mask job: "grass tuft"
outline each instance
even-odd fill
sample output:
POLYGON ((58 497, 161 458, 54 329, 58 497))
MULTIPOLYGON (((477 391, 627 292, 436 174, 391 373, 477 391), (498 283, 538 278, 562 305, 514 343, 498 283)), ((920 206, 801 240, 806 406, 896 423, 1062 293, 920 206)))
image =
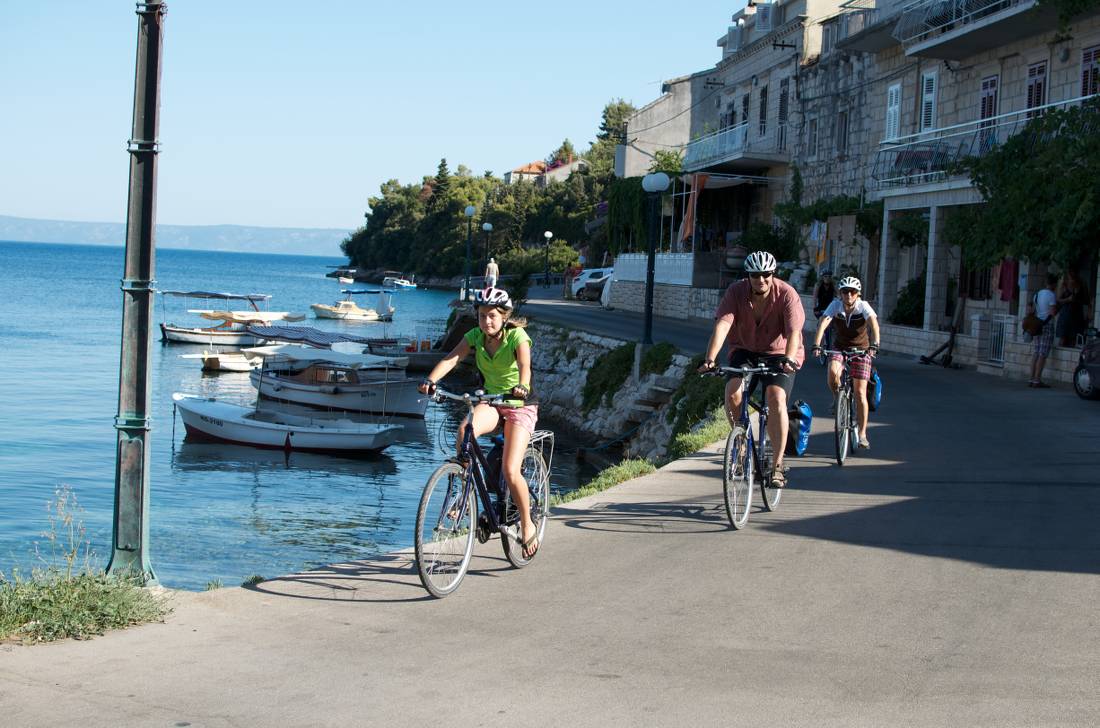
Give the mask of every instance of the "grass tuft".
POLYGON ((551 498, 551 505, 560 505, 604 491, 618 484, 655 471, 656 467, 650 461, 643 459, 629 459, 601 471, 594 479, 584 486, 578 489, 562 495, 556 495, 551 498))
POLYGON ((44 642, 67 638, 86 639, 106 631, 151 621, 160 621, 171 611, 166 599, 142 588, 138 578, 109 575, 92 566, 92 555, 80 515, 82 511, 71 489, 64 485, 56 490, 54 500, 47 505, 49 530, 43 534, 47 543, 35 545, 44 566, 33 569, 28 578, 15 571, 10 579, 0 572, 0 640, 15 640, 27 643, 44 642))
POLYGON ((241 585, 242 587, 260 584, 266 580, 262 575, 257 574, 253 574, 245 578, 241 585))
POLYGON ((716 441, 726 439, 731 429, 723 408, 720 406, 712 410, 708 418, 695 425, 691 430, 675 435, 668 448, 666 456, 669 460, 674 460, 691 454, 716 441))

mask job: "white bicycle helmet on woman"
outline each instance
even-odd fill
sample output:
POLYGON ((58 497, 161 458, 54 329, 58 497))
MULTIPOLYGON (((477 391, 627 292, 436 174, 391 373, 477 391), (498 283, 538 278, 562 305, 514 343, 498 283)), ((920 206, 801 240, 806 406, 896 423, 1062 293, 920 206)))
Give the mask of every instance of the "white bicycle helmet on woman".
POLYGON ((476 306, 490 306, 504 309, 509 311, 513 310, 513 303, 509 295, 505 290, 497 288, 485 288, 474 292, 474 302, 476 306))
POLYGON ((774 256, 766 251, 756 251, 747 256, 745 260, 744 266, 746 273, 773 273, 777 268, 777 262, 774 256))
POLYGON ((851 276, 847 276, 839 281, 837 288, 838 290, 851 289, 861 293, 861 283, 859 279, 851 276))

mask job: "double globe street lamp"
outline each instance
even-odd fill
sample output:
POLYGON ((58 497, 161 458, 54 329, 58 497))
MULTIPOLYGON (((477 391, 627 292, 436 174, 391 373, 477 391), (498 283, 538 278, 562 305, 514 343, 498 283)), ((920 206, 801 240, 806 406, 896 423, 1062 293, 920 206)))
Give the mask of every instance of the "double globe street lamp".
POLYGON ((642 343, 643 348, 652 346, 652 316, 655 268, 655 252, 657 223, 656 216, 658 199, 663 192, 668 189, 670 182, 669 176, 662 172, 647 174, 642 181, 643 190, 648 194, 649 214, 647 229, 648 248, 645 296, 645 309, 643 339, 642 343))

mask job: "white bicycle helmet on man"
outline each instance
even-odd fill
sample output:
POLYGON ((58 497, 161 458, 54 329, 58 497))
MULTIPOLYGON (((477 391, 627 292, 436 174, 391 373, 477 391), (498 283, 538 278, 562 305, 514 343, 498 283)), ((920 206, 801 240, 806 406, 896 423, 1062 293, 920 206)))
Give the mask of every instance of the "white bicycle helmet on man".
POLYGON ((774 273, 778 265, 774 256, 766 251, 756 251, 747 256, 745 260, 744 267, 745 271, 750 274, 757 273, 774 273))
POLYGON ((841 291, 847 289, 851 289, 861 293, 861 283, 859 279, 851 276, 848 276, 841 279, 836 288, 841 291))

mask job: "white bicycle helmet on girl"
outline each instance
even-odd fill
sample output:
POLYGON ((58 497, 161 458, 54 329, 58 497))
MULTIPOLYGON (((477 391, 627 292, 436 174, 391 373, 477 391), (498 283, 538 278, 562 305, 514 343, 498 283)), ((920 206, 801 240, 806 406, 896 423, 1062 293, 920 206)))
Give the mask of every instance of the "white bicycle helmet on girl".
POLYGON ((744 266, 746 273, 773 273, 777 268, 777 262, 774 256, 766 251, 756 251, 747 256, 745 260, 744 266))
POLYGON ((861 283, 859 279, 851 276, 849 276, 840 280, 837 286, 838 290, 851 289, 861 293, 861 283))
POLYGON ((500 308, 511 311, 513 308, 513 303, 509 295, 505 290, 497 288, 485 288, 474 292, 474 302, 476 306, 490 306, 500 308))

